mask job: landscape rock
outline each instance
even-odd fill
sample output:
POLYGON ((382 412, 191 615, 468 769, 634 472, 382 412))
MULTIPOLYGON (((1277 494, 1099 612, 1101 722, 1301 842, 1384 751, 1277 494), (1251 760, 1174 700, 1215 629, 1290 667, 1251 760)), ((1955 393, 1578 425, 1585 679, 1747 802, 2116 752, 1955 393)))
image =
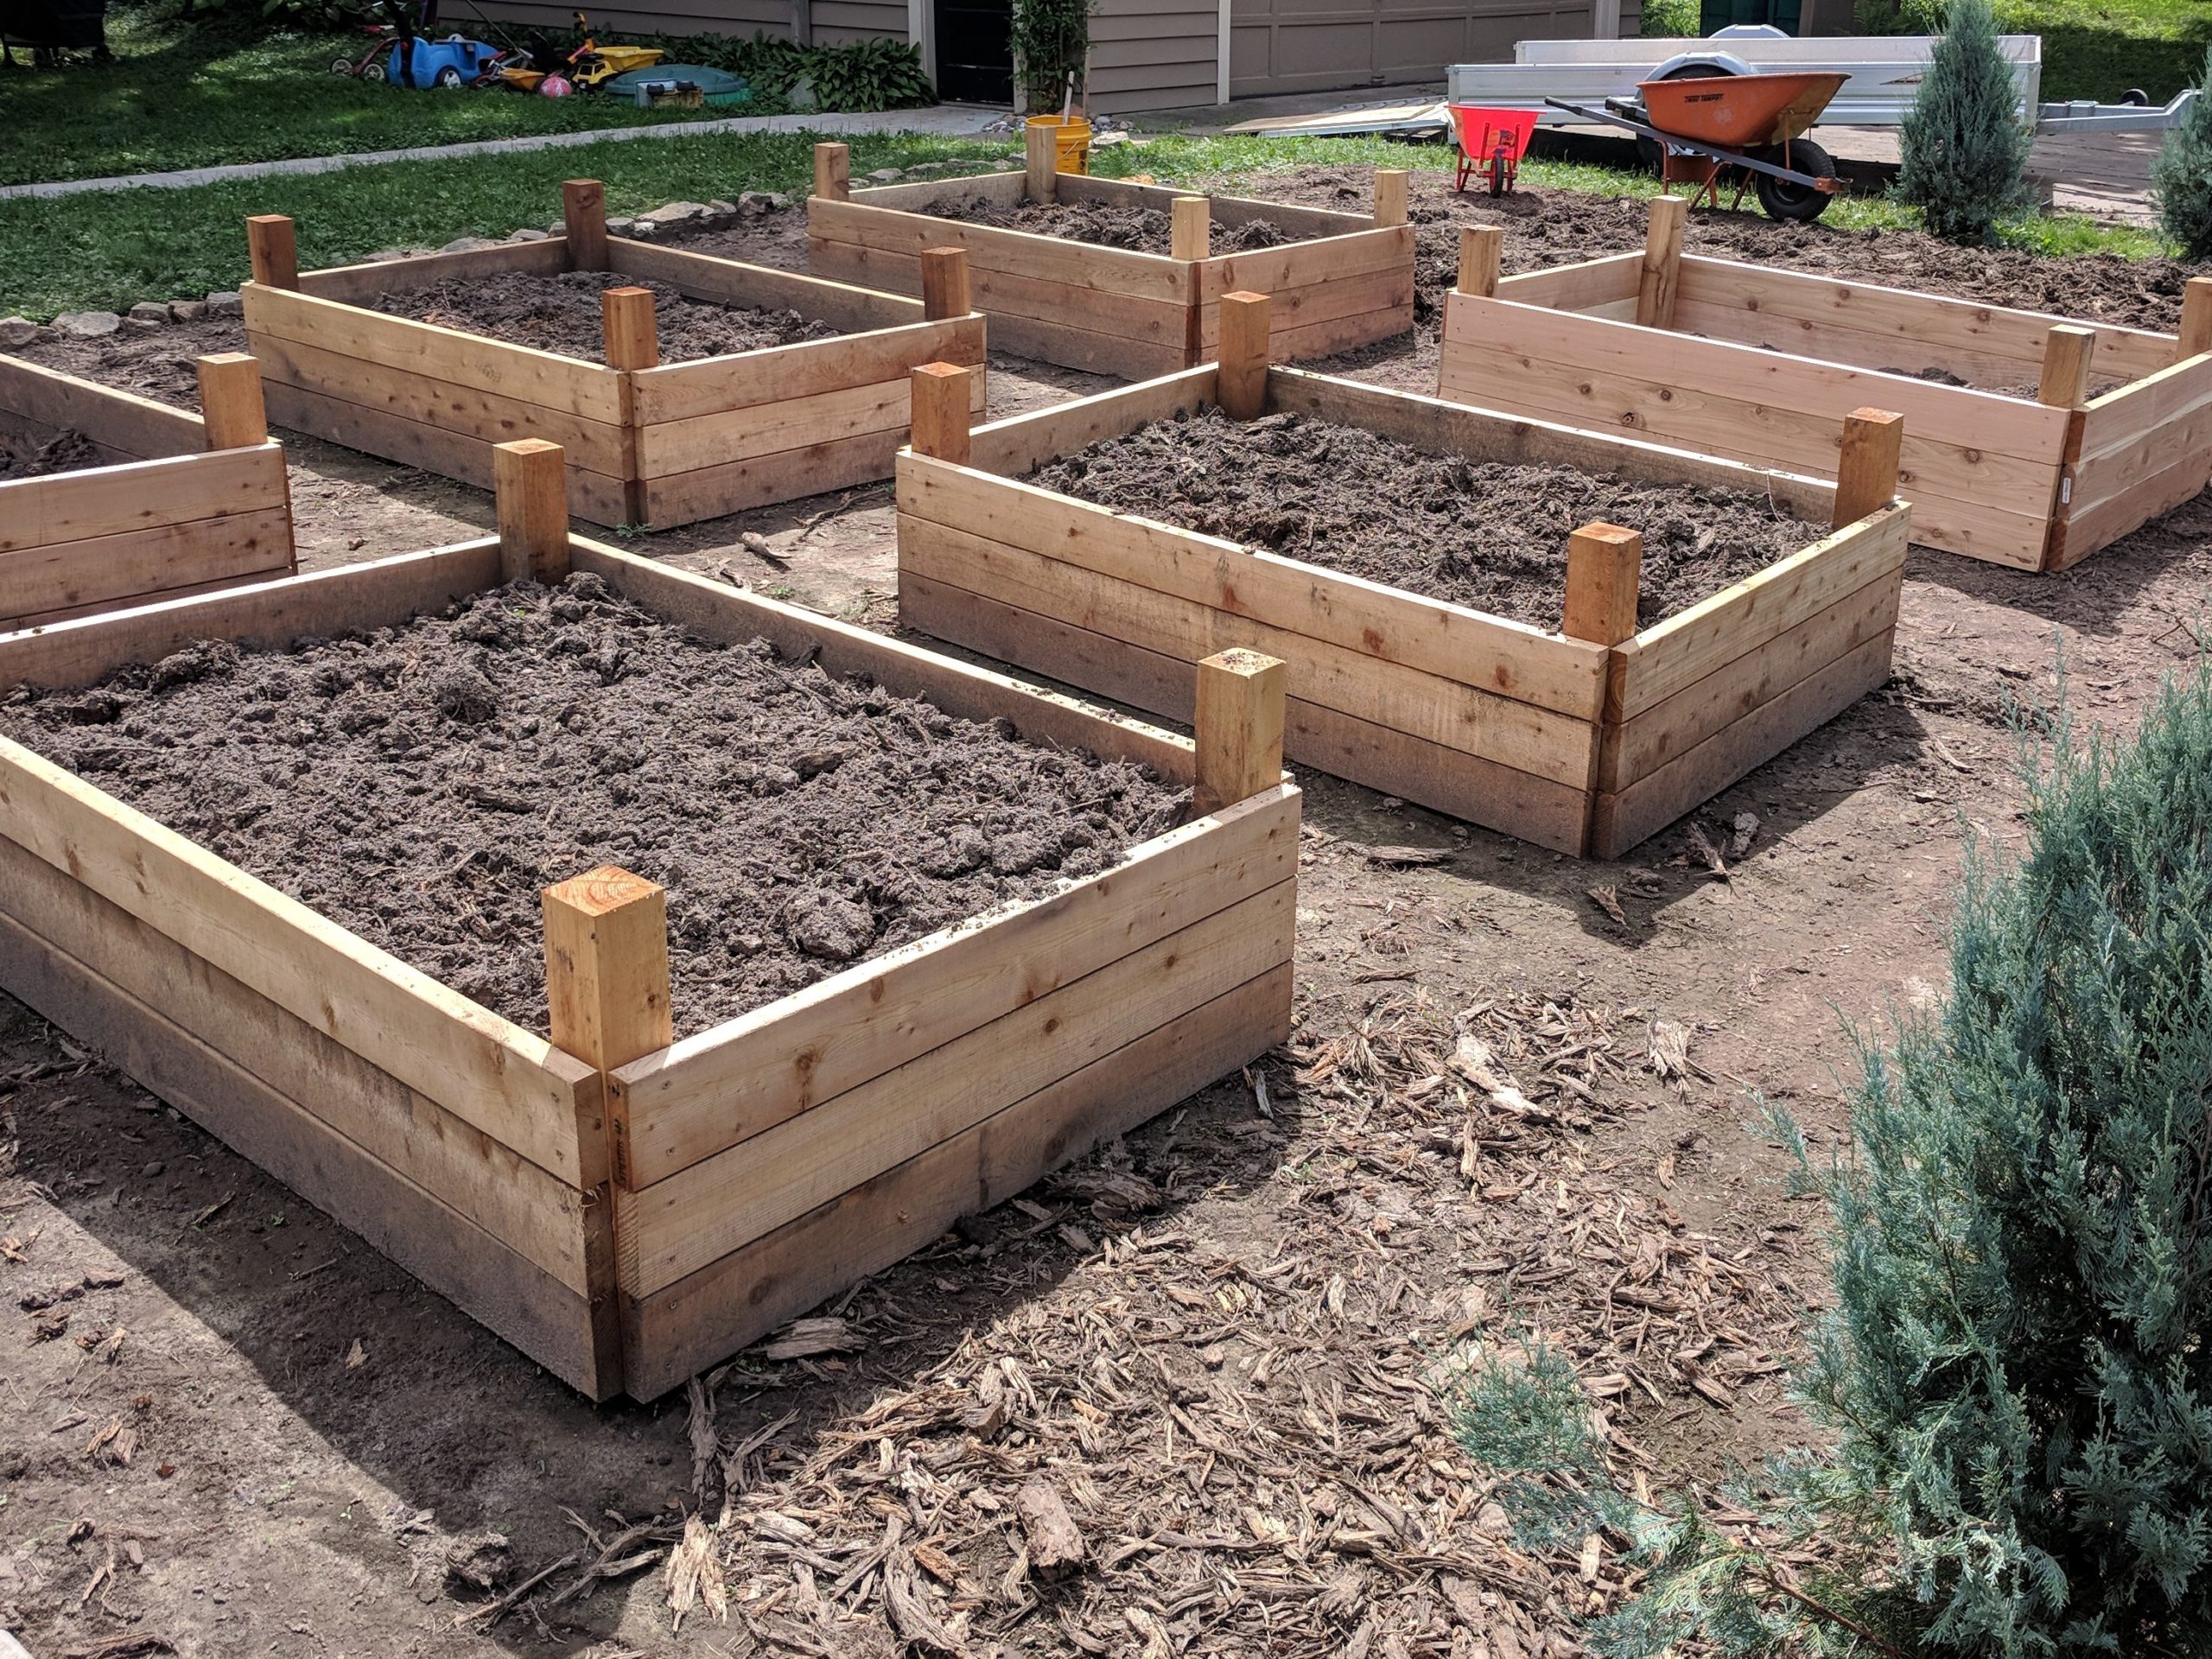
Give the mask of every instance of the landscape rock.
POLYGON ((454 239, 443 246, 439 251, 451 253, 480 251, 499 245, 496 242, 481 237, 464 236, 454 239))
POLYGON ((710 211, 702 204, 678 200, 652 209, 638 217, 639 223, 665 226, 684 224, 707 217, 710 211))
POLYGON ((60 333, 79 338, 99 338, 115 334, 122 327, 122 316, 111 311, 81 311, 63 313, 54 318, 53 327, 60 333))
POLYGON ((778 204, 777 200, 772 193, 753 190, 740 193, 734 210, 741 219, 757 218, 773 211, 778 204))
POLYGON ((898 168, 886 167, 871 171, 867 176, 874 182, 886 184, 899 182, 906 177, 905 171, 898 168))
POLYGON ((49 331, 22 316, 10 316, 0 321, 0 348, 13 348, 45 336, 49 331))
POLYGON ((785 193, 777 192, 771 192, 766 194, 770 211, 784 211, 792 205, 792 198, 785 193))
POLYGON ((664 226, 648 219, 640 218, 632 225, 627 233, 632 239, 652 240, 658 237, 664 226))
POLYGON ((729 201, 717 199, 707 204, 710 216, 725 219, 735 214, 737 211, 735 205, 729 201))
POLYGON ((381 250, 365 256, 359 263, 390 263, 404 259, 410 256, 404 250, 381 250))
POLYGON ((169 306, 164 302, 143 302, 133 304, 127 315, 130 320, 164 325, 172 320, 169 306))
POLYGON ((176 300, 169 302, 168 308, 173 321, 179 322, 189 322, 200 320, 207 314, 207 306, 203 300, 176 300))
POLYGON ((240 296, 236 290, 210 292, 206 298, 207 315, 217 317, 241 315, 243 308, 240 296))
POLYGON ((550 239, 547 232, 529 227, 521 227, 512 232, 506 239, 510 243, 531 243, 544 241, 550 239))
POLYGON ((636 221, 630 217, 611 217, 607 220, 606 228, 609 234, 626 237, 632 235, 636 221))

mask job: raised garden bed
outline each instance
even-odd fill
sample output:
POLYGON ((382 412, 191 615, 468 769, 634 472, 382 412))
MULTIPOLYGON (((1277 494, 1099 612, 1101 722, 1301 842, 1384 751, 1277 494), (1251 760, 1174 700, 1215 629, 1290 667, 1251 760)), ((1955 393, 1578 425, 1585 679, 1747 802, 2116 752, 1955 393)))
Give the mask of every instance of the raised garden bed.
POLYGON ((299 273, 290 220, 269 215, 249 220, 255 279, 243 289, 249 344, 262 360, 270 416, 279 424, 484 486, 492 482, 493 447, 522 437, 556 442, 568 451, 570 510, 596 524, 673 526, 885 477, 906 431, 906 374, 921 361, 984 362, 984 321, 970 311, 957 259, 937 261, 923 302, 716 257, 607 236, 601 188, 582 180, 566 186, 562 238, 299 273), (556 301, 533 326, 580 350, 575 306, 594 308, 598 360, 515 341, 530 325, 527 302, 505 308, 522 320, 493 333, 441 326, 404 313, 461 302, 485 317, 503 296, 526 302, 535 283, 556 301), (835 331, 836 336, 677 361, 696 337, 780 338, 784 313, 835 331), (548 281, 569 272, 611 272, 652 286, 608 288, 601 296, 548 281), (730 311, 725 320, 658 316, 653 289, 730 311))
MULTIPOLYGON (((1195 797, 1185 821, 1100 856, 1100 868, 853 963, 700 1028, 694 1017, 721 941, 764 925, 765 910, 712 906, 691 875, 674 893, 610 861, 553 883, 543 894, 543 945, 490 906, 472 973, 504 1007, 542 960, 548 1015, 521 1021, 493 1010, 95 785, 129 757, 74 743, 90 778, 0 738, 0 982, 583 1392, 651 1398, 1046 1172, 1262 1053, 1287 1033, 1300 797, 1280 774, 1281 665, 1236 652, 1193 675, 1204 715, 1196 743, 567 533, 556 448, 533 442, 501 449, 500 537, 0 637, 0 683, 46 688, 88 720, 120 670, 134 724, 157 731, 162 692, 235 645, 279 652, 286 691, 340 718, 416 632, 357 640, 521 579, 597 578, 549 601, 599 610, 576 625, 604 658, 618 610, 679 658, 662 623, 734 648, 762 674, 807 679, 794 693, 899 725, 886 745, 944 743, 964 764, 981 736, 952 741, 944 720, 1007 722, 1039 776, 1058 767, 1139 766, 1195 797), (318 690, 317 673, 342 659, 365 677, 318 690), (849 678, 880 690, 840 696, 849 678)), ((634 749, 641 789, 680 759, 677 717, 664 729, 579 692, 575 718, 608 717, 594 740, 634 749)), ((409 876, 365 851, 347 913, 386 918, 409 876)), ((645 862, 664 843, 613 807, 596 816, 600 845, 645 862)), ((451 722, 484 720, 480 694, 438 682, 424 696, 451 722)), ((528 814, 509 849, 468 832, 495 861, 532 859, 546 836, 528 814)), ((481 632, 509 607, 477 604, 431 632, 481 632)), ((386 745, 391 765, 435 773, 435 753, 386 745)), ((448 874, 453 907, 471 909, 466 869, 448 874)))
MULTIPOLYGON (((1225 361, 969 432, 954 370, 918 372, 915 446, 899 461, 900 616, 911 627, 1170 717, 1190 714, 1189 665, 1228 645, 1266 651, 1290 664, 1286 753, 1318 768, 1567 853, 1617 857, 1887 680, 1908 531, 1908 508, 1893 499, 1897 419, 1870 409, 1848 422, 1842 486, 1265 365, 1261 297, 1232 296, 1225 361), (1639 626, 1640 526, 1586 525, 1565 536, 1546 591, 1561 626, 1533 625, 1023 482, 1040 467, 1065 475, 1155 422, 1237 420, 1292 415, 1284 442, 1327 436, 1323 423, 1465 462, 1600 474, 1618 501, 1666 486, 1670 516, 1712 497, 1709 531, 1719 535, 1745 503, 1803 522, 1783 543, 1809 543, 1639 626)), ((1418 522, 1435 503, 1378 483, 1368 512, 1405 526, 1408 579, 1426 580, 1418 522)), ((1726 562, 1705 569, 1693 533, 1662 573, 1683 599, 1726 580, 1726 562)), ((1224 450, 1255 496, 1278 481, 1262 461, 1224 450)), ((1529 614, 1526 570, 1502 572, 1503 596, 1529 614)), ((1485 581, 1480 531, 1463 563, 1485 581)), ((1309 512, 1294 486, 1283 493, 1286 513, 1309 512)), ((1163 484, 1153 512, 1174 510, 1174 493, 1163 484)))
POLYGON ((257 376, 251 359, 233 353, 200 359, 204 416, 0 354, 0 450, 29 461, 16 476, 0 472, 0 628, 19 628, 228 584, 289 575, 296 569, 294 534, 283 453, 268 436, 257 376))
POLYGON ((1907 424, 1899 489, 1912 501, 1915 539, 1930 546, 2028 570, 2062 570, 2197 493, 2212 476, 2212 278, 2190 281, 2179 337, 1681 253, 1681 211, 1656 204, 1647 251, 1497 280, 1494 260, 1478 259, 1446 302, 1439 388, 1446 397, 1815 474, 1833 474, 1839 421, 1865 404, 1902 412, 1907 424))
POLYGON ((1406 217, 1406 175, 1379 169, 1372 217, 1224 196, 1195 196, 1161 188, 1053 171, 1049 132, 1032 129, 1030 165, 1023 171, 852 191, 844 145, 817 146, 815 190, 806 207, 809 265, 819 273, 906 294, 918 293, 924 251, 954 246, 967 251, 977 306, 990 317, 992 348, 1077 369, 1139 379, 1198 365, 1215 355, 1221 296, 1249 289, 1271 294, 1277 359, 1319 356, 1400 334, 1413 327, 1414 233, 1406 217), (1078 207, 1137 220, 1165 214, 1172 227, 1169 245, 1156 251, 1114 246, 947 215, 976 213, 980 202, 986 216, 1078 207), (1277 245, 1238 252, 1213 252, 1213 237, 1236 238, 1262 222, 1277 245))

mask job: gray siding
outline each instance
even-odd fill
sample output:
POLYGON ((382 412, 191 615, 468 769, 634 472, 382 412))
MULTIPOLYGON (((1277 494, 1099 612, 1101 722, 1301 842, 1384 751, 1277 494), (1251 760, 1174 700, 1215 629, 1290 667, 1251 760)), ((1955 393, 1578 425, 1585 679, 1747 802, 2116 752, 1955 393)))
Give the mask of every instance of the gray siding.
MULTIPOLYGON (((587 16, 601 39, 620 39, 626 32, 712 33, 744 36, 764 32, 772 35, 791 35, 794 18, 793 0, 657 0, 651 6, 587 6, 587 16)), ((575 5, 557 0, 484 0, 481 10, 488 16, 534 28, 563 29, 572 26, 575 5)), ((446 25, 467 31, 465 24, 449 16, 446 25)), ((899 33, 904 34, 904 10, 900 8, 899 33)))
POLYGON ((816 44, 844 44, 864 40, 887 38, 905 41, 908 34, 908 10, 904 0, 812 0, 813 40, 816 44))
POLYGON ((1391 82, 1440 79, 1451 62, 1509 61, 1522 38, 1587 38, 1592 28, 1591 3, 1544 3, 1544 0, 1232 0, 1231 96, 1347 89, 1391 82))
POLYGON ((1192 0, 1099 0, 1091 24, 1090 109, 1097 113, 1207 105, 1216 104, 1218 15, 1215 6, 1193 4, 1192 0))

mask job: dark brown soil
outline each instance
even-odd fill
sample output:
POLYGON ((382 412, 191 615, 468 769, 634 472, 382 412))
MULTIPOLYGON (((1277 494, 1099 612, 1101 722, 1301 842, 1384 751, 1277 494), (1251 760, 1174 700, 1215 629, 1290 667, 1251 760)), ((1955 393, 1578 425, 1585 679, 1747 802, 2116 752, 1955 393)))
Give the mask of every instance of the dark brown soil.
POLYGON ((1505 465, 1423 452, 1359 429, 1284 413, 1239 423, 1211 409, 1190 417, 1156 422, 1039 468, 1030 480, 1047 488, 1553 631, 1560 625, 1567 540, 1573 530, 1599 520, 1640 531, 1645 537, 1637 618, 1649 626, 1810 543, 1818 529, 1778 512, 1763 496, 1639 481, 1558 467, 1505 465))
POLYGON ((10 354, 45 367, 124 390, 198 413, 200 408, 195 360, 200 355, 246 350, 246 338, 241 317, 213 318, 143 330, 128 326, 116 335, 90 339, 53 334, 8 350, 10 354))
MULTIPOLYGON (((1085 244, 1166 255, 1172 249, 1172 216, 1160 210, 1092 202, 1025 203, 1014 208, 1002 207, 980 196, 931 207, 934 216, 1052 236, 1085 244)), ((1268 220, 1255 219, 1234 227, 1214 226, 1211 244, 1211 253, 1222 254, 1274 247, 1304 238, 1268 220)))
POLYGON ((730 649, 692 638, 579 574, 555 589, 520 584, 474 597, 435 619, 276 653, 201 644, 88 690, 18 696, 0 715, 6 730, 160 820, 507 1018, 544 1028, 540 889, 604 863, 626 868, 667 887, 674 1009, 680 1033, 702 1029, 868 957, 1113 863, 1128 845, 1173 824, 1185 798, 1135 767, 1011 741, 1004 733, 777 658, 766 645, 730 649))
POLYGON ((4 441, 0 441, 0 481, 42 476, 95 467, 105 464, 98 449, 82 433, 72 429, 61 431, 41 445, 11 448, 4 441))
POLYGON ((380 296, 375 308, 385 312, 591 361, 605 360, 601 295, 607 288, 644 286, 653 291, 661 360, 665 363, 689 361, 839 336, 844 330, 789 310, 732 307, 689 298, 672 288, 612 273, 588 271, 545 276, 521 273, 442 282, 380 296))

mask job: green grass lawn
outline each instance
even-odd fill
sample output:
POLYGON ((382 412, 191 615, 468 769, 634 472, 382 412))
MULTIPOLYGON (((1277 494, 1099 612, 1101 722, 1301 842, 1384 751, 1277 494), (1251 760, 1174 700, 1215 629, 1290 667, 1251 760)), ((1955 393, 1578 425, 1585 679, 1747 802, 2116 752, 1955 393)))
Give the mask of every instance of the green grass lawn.
POLYGON ((2131 89, 2141 89, 2161 105, 2197 78, 2203 67, 2208 44, 2212 42, 2212 0, 1998 0, 1997 22, 2004 32, 2040 34, 2044 41, 2042 97, 2050 101, 2081 99, 2115 101, 2131 89))

